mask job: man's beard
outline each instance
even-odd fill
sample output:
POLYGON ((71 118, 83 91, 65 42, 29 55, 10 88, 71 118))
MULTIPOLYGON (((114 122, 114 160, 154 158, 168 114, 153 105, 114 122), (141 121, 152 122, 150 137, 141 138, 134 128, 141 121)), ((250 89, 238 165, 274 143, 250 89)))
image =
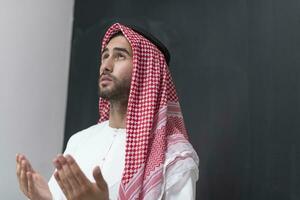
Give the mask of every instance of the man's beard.
POLYGON ((99 79, 99 96, 104 99, 106 100, 113 101, 127 101, 129 96, 130 87, 131 81, 131 79, 124 79, 120 80, 115 77, 111 75, 108 76, 112 79, 112 81, 113 87, 109 88, 107 86, 101 89, 100 86, 100 80, 101 76, 99 79))

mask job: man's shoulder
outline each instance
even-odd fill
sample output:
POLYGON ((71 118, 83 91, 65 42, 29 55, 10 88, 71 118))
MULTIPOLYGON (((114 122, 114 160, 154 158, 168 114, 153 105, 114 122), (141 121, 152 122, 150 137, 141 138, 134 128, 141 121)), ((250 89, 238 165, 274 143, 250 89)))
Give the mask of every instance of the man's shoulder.
POLYGON ((100 134, 98 133, 107 126, 108 122, 109 121, 103 121, 105 122, 98 123, 89 127, 78 132, 72 135, 73 136, 69 139, 76 140, 74 139, 78 140, 82 139, 82 138, 90 136, 88 135, 100 134))
POLYGON ((93 125, 72 135, 69 139, 67 145, 65 152, 66 153, 72 153, 78 146, 78 145, 82 144, 83 141, 85 141, 90 138, 95 138, 92 136, 96 136, 105 132, 104 130, 108 123, 109 122, 104 121, 104 122, 93 125))
POLYGON ((102 129, 108 126, 108 121, 103 121, 105 122, 98 123, 87 128, 82 130, 82 131, 79 132, 90 132, 99 131, 97 130, 102 129))

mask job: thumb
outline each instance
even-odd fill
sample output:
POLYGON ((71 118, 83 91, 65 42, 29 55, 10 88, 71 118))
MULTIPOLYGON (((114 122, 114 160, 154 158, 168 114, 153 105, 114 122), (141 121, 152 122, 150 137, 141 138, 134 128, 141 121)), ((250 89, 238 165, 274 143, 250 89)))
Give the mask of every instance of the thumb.
POLYGON ((99 166, 98 166, 94 168, 93 172, 93 176, 95 180, 97 185, 98 185, 98 187, 102 189, 106 189, 107 188, 107 184, 104 179, 103 177, 99 166))

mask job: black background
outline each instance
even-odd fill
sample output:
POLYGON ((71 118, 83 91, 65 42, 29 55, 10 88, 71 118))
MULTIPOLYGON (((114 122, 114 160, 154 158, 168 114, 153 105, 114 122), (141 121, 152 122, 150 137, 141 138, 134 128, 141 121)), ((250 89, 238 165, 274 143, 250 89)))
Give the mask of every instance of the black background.
POLYGON ((132 1, 107 1, 75 0, 74 22, 65 135, 65 144, 69 137, 76 132, 96 123, 98 119, 98 92, 97 85, 101 36, 109 25, 117 21, 139 25, 160 39, 169 49, 171 53, 170 69, 177 88, 186 124, 192 143, 200 158, 200 173, 197 185, 197 199, 206 200, 224 199, 233 200, 237 199, 254 200, 300 200, 300 194, 300 114, 300 0, 226 0, 176 1, 172 0, 132 1))

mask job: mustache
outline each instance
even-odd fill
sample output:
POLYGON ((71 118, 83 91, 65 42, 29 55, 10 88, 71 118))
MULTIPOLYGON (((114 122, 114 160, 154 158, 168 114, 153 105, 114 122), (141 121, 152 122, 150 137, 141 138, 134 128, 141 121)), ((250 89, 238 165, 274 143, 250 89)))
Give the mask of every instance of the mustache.
POLYGON ((99 79, 104 75, 105 75, 114 80, 116 78, 114 76, 107 72, 104 72, 104 71, 99 75, 99 79))
POLYGON ((98 81, 100 84, 101 77, 105 75, 106 76, 107 76, 114 82, 118 81, 118 79, 114 76, 110 74, 112 73, 108 72, 102 72, 99 76, 98 81))

